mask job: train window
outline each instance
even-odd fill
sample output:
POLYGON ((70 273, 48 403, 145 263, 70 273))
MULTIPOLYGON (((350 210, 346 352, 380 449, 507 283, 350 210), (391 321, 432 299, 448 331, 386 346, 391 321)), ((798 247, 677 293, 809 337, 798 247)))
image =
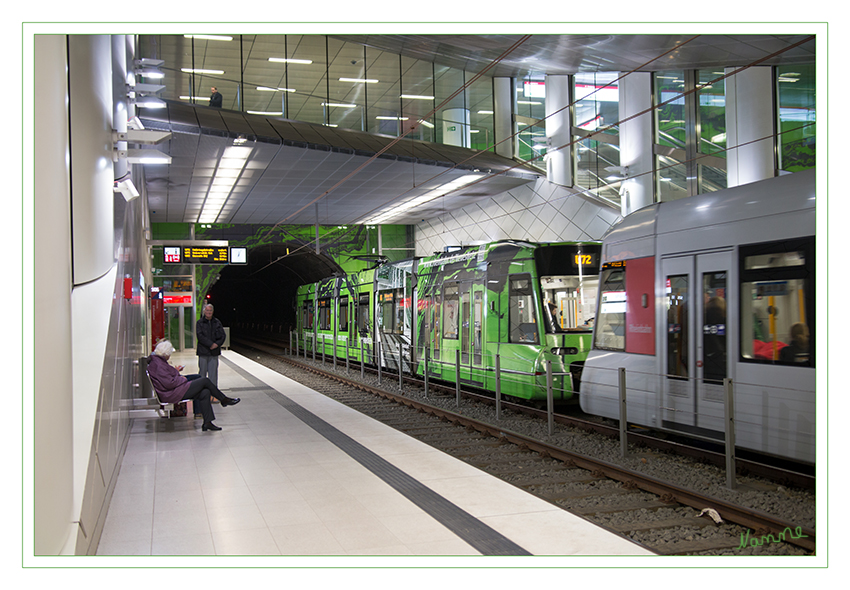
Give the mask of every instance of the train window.
POLYGON ((743 360, 765 363, 815 367, 812 328, 814 321, 814 238, 809 238, 741 247, 741 355, 743 360))
POLYGON ((459 314, 459 289, 457 285, 444 287, 443 306, 443 337, 450 339, 458 339, 459 314))
POLYGON ((546 327, 547 333, 553 333, 571 331, 592 330, 593 318, 598 287, 598 277, 548 276, 541 278, 541 288, 546 301, 545 312, 546 327))
POLYGON ((627 304, 626 296, 625 267, 605 268, 601 273, 599 288, 599 309, 596 320, 595 343, 596 348, 612 350, 625 350, 625 320, 627 304))
POLYGON ((319 324, 319 330, 332 330, 331 319, 331 315, 330 298, 323 298, 318 300, 319 324))
POLYGON ((668 377, 688 377, 688 339, 687 328, 689 324, 688 275, 675 275, 667 277, 666 291, 667 299, 667 373, 668 377))
POLYGON ((390 333, 394 332, 394 296, 392 292, 381 292, 379 295, 379 300, 380 304, 378 317, 380 328, 383 333, 390 333))
POLYGON ((531 279, 528 274, 510 278, 509 305, 509 326, 510 342, 514 343, 539 344, 537 322, 537 315, 531 279))
POLYGON ((432 340, 433 348, 433 360, 440 360, 440 347, 439 343, 440 325, 441 320, 439 311, 441 308, 441 297, 438 290, 434 297, 431 314, 433 318, 433 342, 432 340))
POLYGON ((313 301, 309 299, 305 301, 304 308, 304 324, 307 329, 313 329, 313 316, 314 318, 313 301))
POLYGON ((407 313, 408 300, 404 297, 404 293, 403 289, 397 289, 395 300, 396 304, 395 309, 395 333, 402 334, 405 332, 405 327, 410 325, 410 319, 407 313))
POLYGON ((349 317, 348 296, 339 298, 339 303, 338 320, 339 324, 338 328, 340 332, 348 331, 349 321, 349 317))
POLYGON ((369 311, 369 294, 361 294, 358 301, 357 320, 357 326, 360 333, 361 337, 369 337, 369 320, 370 316, 369 311))
POLYGON ((726 272, 703 273, 703 294, 704 300, 703 319, 704 380, 714 382, 722 382, 727 376, 726 288, 726 272))
POLYGON ((752 270, 772 268, 805 266, 805 256, 803 252, 797 251, 791 252, 781 252, 746 256, 744 266, 745 270, 752 270))

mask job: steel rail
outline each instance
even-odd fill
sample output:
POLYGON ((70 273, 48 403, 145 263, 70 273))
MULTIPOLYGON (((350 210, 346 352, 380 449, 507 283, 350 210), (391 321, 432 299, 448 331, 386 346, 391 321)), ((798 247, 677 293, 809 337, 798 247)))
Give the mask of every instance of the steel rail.
MULTIPOLYGON (((737 472, 741 475, 759 476, 774 482, 803 489, 814 490, 816 486, 815 476, 737 456, 737 472)), ((712 465, 723 467, 725 463, 725 454, 713 450, 695 447, 684 443, 663 439, 652 435, 632 431, 627 434, 629 444, 641 445, 654 450, 670 452, 707 462, 712 465)), ((613 438, 619 437, 619 428, 573 416, 555 413, 554 422, 563 425, 591 431, 613 438)), ((516 412, 541 418, 547 418, 547 412, 531 406, 511 402, 503 399, 501 405, 516 412)), ((461 391, 462 396, 489 404, 496 403, 493 397, 470 391, 461 391)), ((451 395, 455 395, 455 385, 447 386, 430 380, 429 387, 432 391, 442 391, 451 395)), ((422 387, 423 380, 414 375, 404 375, 404 382, 422 387)), ((274 342, 274 346, 285 346, 278 342, 274 342)), ((251 340, 243 339, 246 343, 251 340)), ((367 370, 374 371, 368 366, 367 370)))

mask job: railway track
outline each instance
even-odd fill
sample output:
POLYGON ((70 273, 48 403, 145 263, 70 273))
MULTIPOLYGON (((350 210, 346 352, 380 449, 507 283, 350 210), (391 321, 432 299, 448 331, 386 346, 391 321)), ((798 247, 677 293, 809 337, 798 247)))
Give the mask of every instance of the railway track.
MULTIPOLYGON (((294 379, 357 410, 550 502, 631 539, 659 554, 670 555, 744 554, 805 555, 815 553, 815 532, 813 528, 798 525, 759 510, 736 505, 614 464, 547 443, 534 436, 507 430, 501 425, 496 425, 392 391, 390 383, 380 387, 349 378, 342 372, 279 354, 267 344, 244 341, 246 345, 267 355, 261 362, 277 367, 294 379)), ((433 392, 436 401, 441 394, 433 392)))

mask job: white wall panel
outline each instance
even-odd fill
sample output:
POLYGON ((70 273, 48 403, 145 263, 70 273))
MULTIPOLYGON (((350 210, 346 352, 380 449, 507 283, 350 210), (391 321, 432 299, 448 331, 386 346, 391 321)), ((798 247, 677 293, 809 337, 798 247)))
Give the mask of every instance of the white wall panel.
POLYGON ((34 42, 34 113, 34 144, 37 157, 35 164, 33 210, 34 220, 33 261, 36 271, 33 278, 34 306, 33 312, 34 370, 32 409, 34 456, 34 553, 39 556, 60 554, 67 540, 75 534, 77 526, 73 522, 72 419, 72 334, 70 297, 72 288, 70 182, 67 165, 69 156, 66 39, 64 35, 36 35, 34 42))

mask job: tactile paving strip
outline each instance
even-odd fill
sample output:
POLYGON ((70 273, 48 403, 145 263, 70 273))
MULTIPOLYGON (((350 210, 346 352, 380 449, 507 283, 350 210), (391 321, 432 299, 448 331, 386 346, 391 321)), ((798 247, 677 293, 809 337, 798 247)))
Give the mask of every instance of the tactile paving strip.
POLYGON ((384 459, 278 391, 269 386, 231 361, 222 358, 226 364, 257 387, 261 391, 301 420, 373 473, 478 551, 484 555, 532 555, 529 552, 384 459))

